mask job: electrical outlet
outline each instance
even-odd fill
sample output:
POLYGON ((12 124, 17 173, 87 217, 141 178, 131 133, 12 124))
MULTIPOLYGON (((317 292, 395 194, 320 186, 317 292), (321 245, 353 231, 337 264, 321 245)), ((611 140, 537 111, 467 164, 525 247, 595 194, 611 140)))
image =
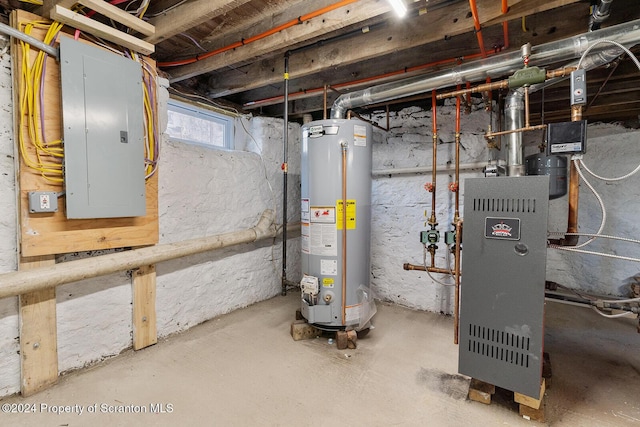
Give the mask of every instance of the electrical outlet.
POLYGON ((29 213, 35 213, 58 212, 58 192, 38 192, 34 191, 28 193, 29 203, 29 213))

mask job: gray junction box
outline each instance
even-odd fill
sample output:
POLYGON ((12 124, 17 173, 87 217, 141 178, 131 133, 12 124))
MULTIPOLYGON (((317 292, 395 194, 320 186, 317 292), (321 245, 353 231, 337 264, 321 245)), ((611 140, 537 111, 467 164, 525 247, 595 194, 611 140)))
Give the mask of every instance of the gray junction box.
POLYGON ((529 176, 525 177, 474 178, 465 180, 463 246, 459 342, 459 372, 488 383, 535 398, 539 398, 543 357, 547 227, 549 188, 549 176, 529 176))

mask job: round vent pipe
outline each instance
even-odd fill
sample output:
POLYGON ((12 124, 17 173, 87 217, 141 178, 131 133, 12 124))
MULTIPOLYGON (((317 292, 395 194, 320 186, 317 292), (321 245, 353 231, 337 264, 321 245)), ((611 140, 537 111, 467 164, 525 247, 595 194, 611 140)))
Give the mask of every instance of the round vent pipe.
MULTIPOLYGON (((417 76, 356 91, 342 95, 335 100, 331 112, 331 118, 344 118, 349 109, 423 93, 433 90, 460 84, 469 81, 483 81, 488 77, 494 78, 511 74, 522 68, 522 58, 520 50, 506 53, 460 65, 449 70, 435 72, 425 75, 417 76)), ((640 19, 564 39, 532 47, 530 59, 531 64, 544 65, 552 63, 567 61, 578 58, 596 41, 603 39, 612 40, 625 46, 630 47, 640 42, 640 19)), ((622 52, 616 49, 615 55, 605 55, 606 57, 617 56, 622 52)))

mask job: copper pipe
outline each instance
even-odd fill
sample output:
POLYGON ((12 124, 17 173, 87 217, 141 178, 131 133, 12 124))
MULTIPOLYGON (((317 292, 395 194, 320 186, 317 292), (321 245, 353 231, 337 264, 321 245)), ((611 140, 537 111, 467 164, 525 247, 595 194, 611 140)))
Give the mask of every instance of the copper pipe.
MULTIPOLYGON (((436 179, 437 157, 437 118, 436 91, 432 89, 432 141, 432 164, 431 201, 432 207, 431 212, 431 216, 427 222, 433 227, 437 224, 436 211, 436 185, 437 177, 436 179)), ((432 266, 435 264, 432 258, 432 266)), ((436 254, 432 254, 433 257, 436 254)))
POLYGON ((327 118, 327 100, 328 90, 328 86, 329 85, 325 84, 323 90, 323 120, 326 120, 327 118))
POLYGON ((454 313, 454 344, 458 344, 459 340, 459 323, 460 301, 460 288, 461 266, 461 260, 460 255, 462 239, 462 227, 463 221, 461 219, 456 222, 456 238, 455 261, 454 271, 455 279, 454 313))
POLYGON ((501 131, 497 132, 488 132, 485 134, 485 138, 492 138, 496 136, 499 136, 518 132, 533 131, 537 130, 546 129, 547 125, 543 124, 541 125, 530 126, 528 127, 510 130, 501 131))
POLYGON ((555 70, 547 71, 546 76, 547 79, 550 79, 558 77, 564 77, 568 76, 574 71, 576 71, 577 67, 573 66, 569 66, 559 69, 555 70))
POLYGON ((417 265, 408 263, 404 263, 406 264, 403 264, 403 269, 409 271, 428 271, 433 273, 448 274, 452 274, 452 271, 450 269, 446 269, 435 267, 426 267, 423 265, 417 265))
MULTIPOLYGON (((460 202, 459 193, 459 185, 460 163, 460 146, 461 110, 461 101, 459 95, 456 99, 456 123, 455 146, 455 177, 454 188, 451 190, 455 192, 455 201, 454 224, 459 220, 459 206, 460 202)), ((460 87, 458 84, 458 88, 460 87)))
POLYGON ((481 31, 481 27, 478 15, 476 0, 469 0, 471 12, 473 17, 475 30, 477 38, 481 53, 483 57, 488 57, 485 49, 483 37, 481 31))
MULTIPOLYGON (((578 233, 578 215, 579 193, 579 175, 576 167, 574 163, 570 161, 569 182, 569 193, 568 198, 569 206, 567 232, 570 233, 578 233)), ((575 246, 578 236, 566 236, 564 240, 566 241, 575 240, 576 242, 569 246, 575 246)))
POLYGON ((436 99, 441 99, 450 98, 466 94, 469 94, 508 88, 508 80, 503 80, 498 82, 488 83, 483 84, 470 88, 462 89, 454 91, 439 94, 436 99))
POLYGON ((582 113, 583 107, 580 105, 573 105, 571 108, 571 121, 578 121, 582 120, 582 113))
MULTIPOLYGON (((569 187, 569 192, 568 199, 569 203, 567 233, 578 233, 578 218, 579 196, 579 175, 574 162, 570 162, 569 187)), ((582 120, 582 105, 574 105, 571 109, 571 121, 578 121, 582 120)), ((566 236, 563 240, 563 245, 574 246, 578 243, 579 236, 566 236)))
POLYGON ((346 325, 346 307, 347 285, 347 146, 348 142, 342 142, 342 202, 343 206, 342 213, 342 325, 346 325))
MULTIPOLYGON (((456 96, 496 90, 502 89, 506 89, 509 87, 509 83, 508 79, 498 81, 493 83, 489 82, 473 87, 442 93, 436 96, 438 100, 455 97, 456 96)), ((546 78, 549 79, 568 76, 572 72, 576 70, 576 67, 567 67, 546 72, 546 78)))

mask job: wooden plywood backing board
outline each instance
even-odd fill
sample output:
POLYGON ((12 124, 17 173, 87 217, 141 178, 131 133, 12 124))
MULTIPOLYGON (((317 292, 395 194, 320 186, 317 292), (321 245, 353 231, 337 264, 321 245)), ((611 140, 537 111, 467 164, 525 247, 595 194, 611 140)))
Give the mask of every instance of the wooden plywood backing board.
MULTIPOLYGON (((20 244, 22 256, 27 257, 83 251, 150 245, 158 242, 158 217, 157 198, 158 172, 146 181, 146 215, 140 217, 70 220, 66 218, 63 199, 60 200, 58 213, 29 213, 28 195, 29 191, 43 191, 62 192, 63 186, 44 180, 39 172, 28 167, 21 157, 18 161, 20 244)), ((54 58, 47 58, 44 85, 44 141, 52 141, 62 138, 61 125, 60 67, 54 58)), ((12 46, 13 55, 14 88, 19 88, 22 83, 20 70, 22 58, 22 51, 14 40, 12 46)), ((14 104, 16 108, 16 122, 15 129, 23 132, 27 154, 33 156, 35 151, 30 141, 26 126, 20 127, 18 106, 20 102, 18 90, 14 90, 14 104)), ((12 17, 15 27, 22 29, 25 23, 43 19, 39 16, 17 10, 12 17)), ((31 35, 40 39, 44 38, 45 30, 35 28, 31 35)), ((32 60, 38 52, 32 48, 29 54, 32 60)), ((152 67, 155 67, 155 62, 148 60, 152 67)), ((16 131, 15 141, 19 140, 16 131)))

